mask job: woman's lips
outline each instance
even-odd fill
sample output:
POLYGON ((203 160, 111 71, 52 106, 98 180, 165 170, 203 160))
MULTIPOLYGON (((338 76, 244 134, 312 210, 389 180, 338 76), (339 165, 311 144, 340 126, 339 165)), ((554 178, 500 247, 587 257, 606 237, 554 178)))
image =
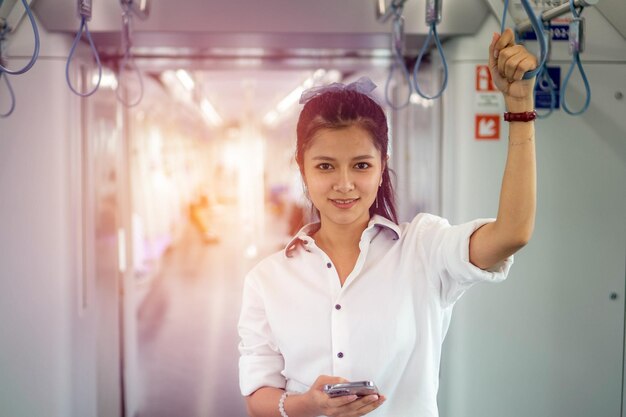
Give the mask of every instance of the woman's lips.
POLYGON ((360 198, 355 198, 351 199, 330 199, 330 200, 335 207, 342 209, 348 209, 352 208, 356 204, 359 199, 360 198))

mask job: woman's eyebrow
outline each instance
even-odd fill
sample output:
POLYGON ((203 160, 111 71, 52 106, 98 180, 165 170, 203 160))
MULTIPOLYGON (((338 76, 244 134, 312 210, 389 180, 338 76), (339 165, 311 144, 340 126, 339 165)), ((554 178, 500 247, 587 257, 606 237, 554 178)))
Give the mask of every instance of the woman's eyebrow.
MULTIPOLYGON (((330 161, 334 161, 337 159, 327 156, 316 156, 311 159, 315 160, 330 161)), ((354 160, 375 159, 375 156, 366 154, 368 155, 362 155, 352 158, 352 160, 354 160)))

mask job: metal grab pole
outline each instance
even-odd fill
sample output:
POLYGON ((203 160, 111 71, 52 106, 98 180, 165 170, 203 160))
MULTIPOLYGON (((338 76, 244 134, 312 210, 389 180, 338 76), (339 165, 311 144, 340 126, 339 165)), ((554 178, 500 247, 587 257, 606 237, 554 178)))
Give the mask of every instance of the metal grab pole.
MULTIPOLYGON (((545 11, 539 16, 542 22, 547 22, 552 20, 558 17, 570 12, 570 8, 569 1, 552 9, 545 11)), ((532 26, 530 20, 526 19, 517 25, 515 29, 517 33, 520 33, 532 30, 532 26)), ((597 4, 600 0, 575 0, 575 7, 582 7, 593 6, 597 4)))

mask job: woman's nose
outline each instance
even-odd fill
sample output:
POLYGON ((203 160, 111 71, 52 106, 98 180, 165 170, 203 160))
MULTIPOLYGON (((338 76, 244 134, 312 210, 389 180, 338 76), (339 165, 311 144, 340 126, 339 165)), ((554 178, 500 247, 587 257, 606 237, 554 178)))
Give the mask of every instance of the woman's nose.
POLYGON ((355 187, 354 188, 354 183, 350 175, 346 172, 342 172, 338 177, 333 187, 334 192, 335 191, 344 193, 352 191, 355 187))

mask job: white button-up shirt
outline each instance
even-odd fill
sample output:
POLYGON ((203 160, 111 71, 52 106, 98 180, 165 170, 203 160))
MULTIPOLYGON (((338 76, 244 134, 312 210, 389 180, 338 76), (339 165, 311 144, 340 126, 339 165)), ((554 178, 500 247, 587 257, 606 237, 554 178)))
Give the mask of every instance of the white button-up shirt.
POLYGON ((469 263, 469 238, 476 229, 494 219, 479 219, 452 227, 447 220, 428 214, 419 214, 411 222, 398 225, 378 215, 372 217, 360 240, 360 254, 353 270, 342 287, 333 263, 309 235, 318 225, 306 225, 293 239, 285 249, 263 260, 249 272, 245 281, 241 314, 239 322, 240 346, 240 388, 243 395, 249 395, 261 387, 275 387, 297 392, 306 392, 320 374, 339 376, 352 381, 372 380, 388 400, 368 417, 438 417, 437 397, 441 347, 449 326, 453 305, 468 288, 480 281, 497 282, 504 280, 513 262, 512 256, 489 272, 469 263))

